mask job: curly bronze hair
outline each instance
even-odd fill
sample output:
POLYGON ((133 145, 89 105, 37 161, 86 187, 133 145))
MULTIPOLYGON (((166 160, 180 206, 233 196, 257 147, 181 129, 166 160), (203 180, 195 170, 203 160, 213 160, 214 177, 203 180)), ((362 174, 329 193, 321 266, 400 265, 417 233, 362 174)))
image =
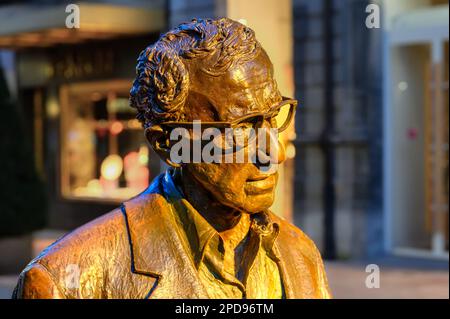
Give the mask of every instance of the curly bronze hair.
POLYGON ((181 24, 176 28, 162 35, 158 41, 141 52, 137 61, 136 76, 130 94, 130 105, 138 110, 137 118, 146 128, 164 121, 178 121, 185 119, 185 106, 189 90, 189 74, 185 62, 190 59, 205 58, 201 71, 211 76, 218 76, 225 73, 232 65, 252 60, 259 52, 261 47, 254 34, 253 30, 240 23, 227 18, 218 19, 194 19, 190 22, 181 24))

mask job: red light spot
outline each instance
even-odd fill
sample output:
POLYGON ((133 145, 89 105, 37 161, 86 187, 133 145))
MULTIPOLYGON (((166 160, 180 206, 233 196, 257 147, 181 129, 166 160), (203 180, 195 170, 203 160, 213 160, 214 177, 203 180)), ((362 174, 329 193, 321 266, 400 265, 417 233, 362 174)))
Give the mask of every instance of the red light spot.
POLYGON ((409 128, 407 132, 408 139, 412 140, 416 140, 418 136, 418 130, 415 128, 409 128))
POLYGON ((118 121, 114 121, 116 122, 113 122, 110 128, 110 131, 112 135, 116 135, 120 134, 123 130, 123 128, 124 128, 122 123, 118 121))

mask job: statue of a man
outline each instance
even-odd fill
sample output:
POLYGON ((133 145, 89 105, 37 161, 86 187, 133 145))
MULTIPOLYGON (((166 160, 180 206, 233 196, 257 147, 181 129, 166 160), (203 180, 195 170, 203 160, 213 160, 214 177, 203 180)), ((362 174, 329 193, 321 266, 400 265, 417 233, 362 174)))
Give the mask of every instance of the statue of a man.
MULTIPOLYGON (((201 136, 209 128, 222 132, 227 128, 242 132, 253 129, 270 128, 285 129, 294 117, 296 101, 282 97, 273 78, 273 66, 250 28, 228 18, 216 19, 194 20, 166 33, 154 44, 145 49, 139 56, 136 77, 130 95, 131 106, 136 108, 150 145, 160 157, 172 167, 154 180, 149 188, 111 212, 71 232, 50 246, 28 265, 21 275, 13 297, 18 298, 326 298, 330 296, 321 256, 314 244, 302 231, 268 210, 273 202, 277 176, 276 170, 264 169, 264 157, 269 157, 274 165, 284 161, 284 147, 271 129, 266 135, 253 134, 255 161, 236 162, 238 148, 246 157, 250 152, 250 134, 241 139, 231 136, 232 161, 207 161, 195 149, 182 156, 182 161, 174 159, 172 134, 178 127, 191 134, 197 122, 202 126, 201 136), (265 146, 258 140, 269 135, 269 142, 265 146), (275 157, 267 151, 269 145, 277 150, 275 157), (285 106, 283 120, 276 118, 285 106)), ((194 134, 187 145, 196 143, 194 134)), ((225 137, 218 145, 225 148, 225 137)))

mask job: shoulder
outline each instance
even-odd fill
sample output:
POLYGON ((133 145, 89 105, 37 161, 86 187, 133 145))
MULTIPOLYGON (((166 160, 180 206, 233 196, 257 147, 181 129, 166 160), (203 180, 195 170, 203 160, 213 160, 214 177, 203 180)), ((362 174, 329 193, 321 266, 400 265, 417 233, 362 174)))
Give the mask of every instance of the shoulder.
MULTIPOLYGON (((282 250, 282 255, 290 265, 303 271, 308 270, 310 275, 312 291, 316 291, 317 292, 313 295, 318 298, 331 298, 331 295, 324 266, 320 252, 313 241, 301 230, 284 219, 272 213, 270 213, 271 220, 279 225, 278 246, 282 250)), ((303 273, 295 273, 300 278, 305 278, 303 273)))
MULTIPOLYGON (((143 223, 145 216, 142 212, 158 211, 165 203, 164 198, 158 194, 144 192, 110 212, 82 226, 63 236, 43 251, 24 269, 19 278, 19 282, 12 297, 20 298, 105 298, 108 293, 107 288, 120 283, 115 278, 132 281, 132 261, 129 222, 131 220, 138 225, 143 223)), ((155 218, 153 222, 159 222, 155 218)))
POLYGON ((101 256, 109 252, 114 249, 114 245, 121 241, 126 240, 126 224, 121 208, 117 208, 112 211, 68 233, 56 241, 44 250, 33 262, 38 262, 51 270, 64 260, 72 262, 87 262, 93 255, 101 256))
POLYGON ((27 267, 20 275, 18 283, 13 292, 12 299, 60 299, 64 297, 57 285, 55 280, 45 267, 38 263, 34 263, 27 266, 27 267))
POLYGON ((20 275, 18 284, 14 292, 13 298, 58 298, 92 296, 96 294, 93 277, 101 279, 109 267, 111 256, 126 256, 127 252, 125 251, 127 242, 125 221, 120 207, 84 225, 65 235, 46 248, 33 260, 27 266, 20 275), (87 283, 92 286, 89 292, 85 288, 82 294, 76 293, 72 295, 71 287, 76 285, 75 281, 87 283))
POLYGON ((44 250, 33 262, 38 262, 45 265, 50 269, 58 262, 66 259, 72 261, 77 261, 82 264, 100 262, 102 256, 107 257, 118 254, 118 249, 125 249, 129 244, 129 238, 128 234, 129 230, 128 219, 132 219, 141 222, 146 217, 141 212, 146 212, 155 215, 166 204, 166 200, 160 194, 143 192, 137 196, 125 202, 119 207, 108 213, 66 234, 44 250))
POLYGON ((300 229, 283 218, 278 216, 273 213, 270 213, 270 216, 273 222, 278 223, 280 231, 279 234, 279 238, 282 243, 293 243, 297 244, 291 248, 301 250, 302 255, 306 256, 311 260, 315 260, 320 257, 320 253, 313 240, 300 229))

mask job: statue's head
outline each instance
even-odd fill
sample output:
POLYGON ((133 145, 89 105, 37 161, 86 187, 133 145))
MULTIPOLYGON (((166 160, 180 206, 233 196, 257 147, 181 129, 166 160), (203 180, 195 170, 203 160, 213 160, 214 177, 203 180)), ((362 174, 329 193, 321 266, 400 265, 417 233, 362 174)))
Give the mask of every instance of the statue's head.
POLYGON ((293 117, 296 102, 282 97, 273 76, 273 66, 251 29, 242 24, 227 18, 214 20, 196 20, 183 24, 165 34, 154 44, 145 49, 138 58, 137 76, 130 94, 131 105, 137 109, 139 119, 145 128, 147 138, 152 147, 161 158, 172 166, 180 166, 218 202, 231 208, 253 213, 267 209, 272 205, 278 175, 275 169, 267 169, 267 157, 274 166, 284 161, 284 146, 279 142, 277 132, 266 130, 267 134, 247 134, 249 128, 274 128, 285 129, 293 117), (214 145, 220 145, 221 149, 229 150, 230 145, 235 147, 231 162, 223 156, 215 157, 213 162, 204 159, 201 152, 193 146, 195 138, 194 122, 200 120, 201 132, 214 128, 222 133, 228 128, 237 128, 232 138, 214 139, 214 145), (174 144, 170 137, 179 128, 189 132, 191 149, 183 162, 172 159, 174 144), (266 137, 265 145, 259 142, 262 136, 266 137), (238 161, 237 150, 242 153, 238 161), (275 152, 269 152, 270 146, 275 152))

